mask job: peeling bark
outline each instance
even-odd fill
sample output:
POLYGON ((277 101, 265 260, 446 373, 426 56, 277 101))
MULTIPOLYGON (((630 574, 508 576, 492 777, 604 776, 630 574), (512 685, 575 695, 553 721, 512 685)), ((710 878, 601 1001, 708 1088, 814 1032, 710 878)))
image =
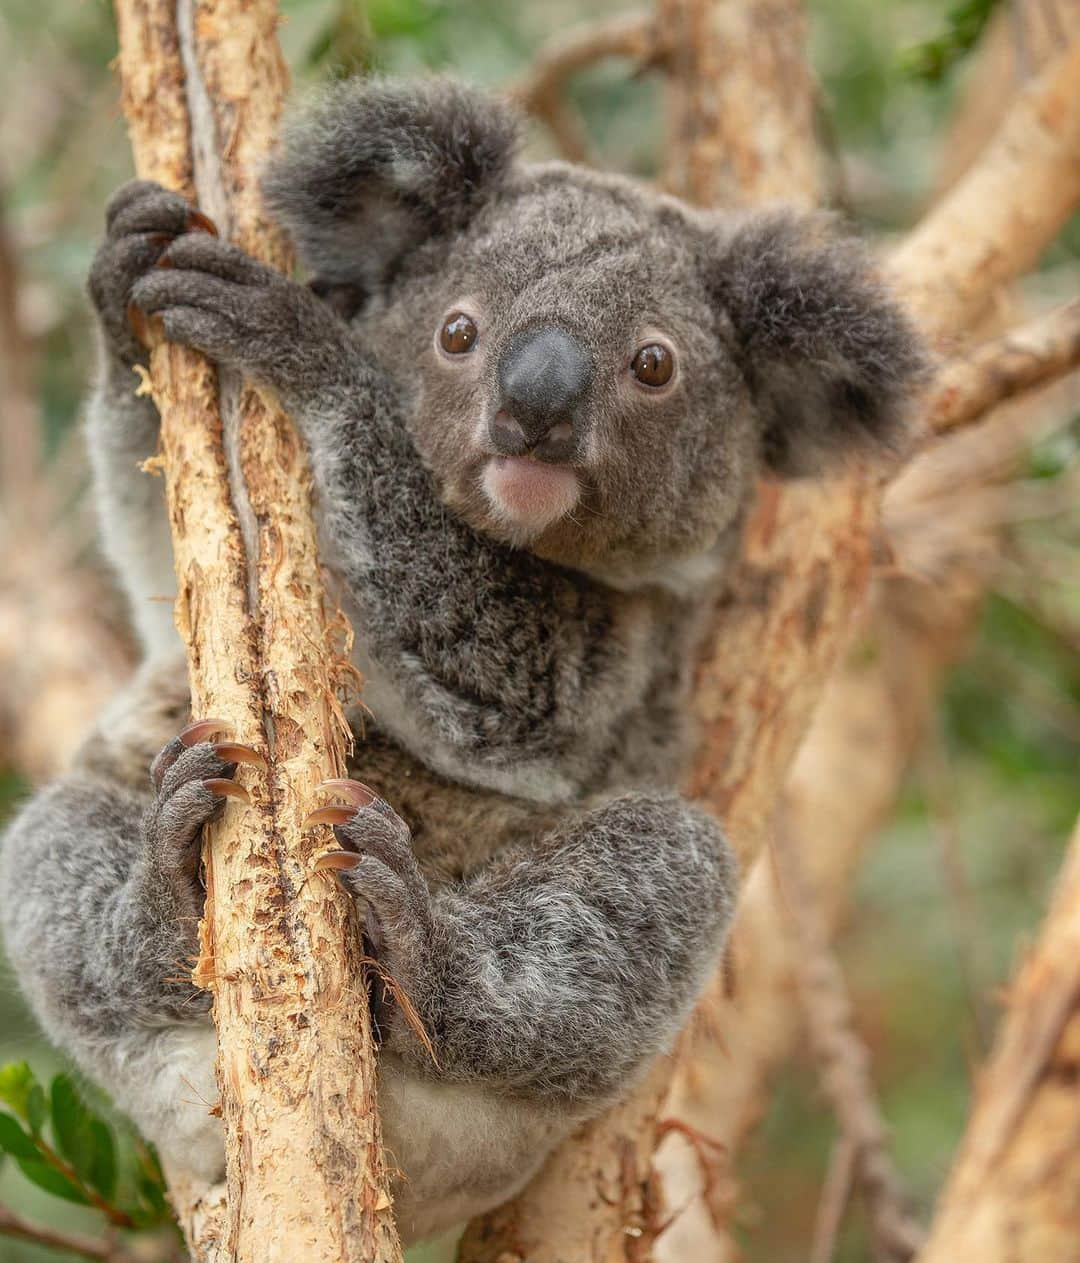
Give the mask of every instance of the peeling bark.
MULTIPOLYGON (((153 351, 151 387, 162 416, 162 458, 177 574, 176 622, 187 647, 194 714, 227 720, 234 739, 260 748, 268 758, 268 770, 243 769, 253 808, 231 809, 206 839, 207 905, 196 981, 212 990, 220 1047, 218 1071, 227 1141, 227 1190, 200 1188, 181 1172, 171 1172, 172 1193, 196 1259, 387 1262, 400 1259, 381 1153, 366 991, 353 903, 330 877, 312 873, 313 858, 327 845, 325 831, 303 833, 300 823, 321 780, 343 775, 347 729, 335 698, 333 664, 309 502, 310 480, 303 448, 286 416, 257 390, 223 373, 212 366, 186 349, 163 344, 153 351)), ((139 173, 197 198, 230 238, 264 261, 285 268, 290 262, 286 244, 261 211, 255 173, 272 141, 287 77, 274 34, 279 16, 270 0, 117 0, 124 104, 139 173)))

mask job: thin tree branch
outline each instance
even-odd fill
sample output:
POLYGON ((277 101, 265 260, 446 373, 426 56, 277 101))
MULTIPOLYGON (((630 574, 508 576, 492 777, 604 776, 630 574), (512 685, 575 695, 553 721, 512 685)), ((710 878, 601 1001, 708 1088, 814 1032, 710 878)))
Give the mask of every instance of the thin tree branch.
POLYGON ((851 1138, 842 1132, 834 1143, 819 1202, 808 1263, 832 1263, 844 1218, 846 1214, 854 1184, 857 1149, 851 1138))
MULTIPOLYGON (((266 770, 245 769, 252 808, 232 811, 206 833, 207 898, 195 981, 212 991, 219 1046, 218 1072, 226 1146, 227 1190, 207 1189, 173 1168, 166 1174, 195 1258, 245 1263, 398 1263, 401 1257, 387 1186, 375 1100, 375 1065, 354 902, 331 881, 308 880, 327 835, 304 830, 302 822, 322 780, 343 776, 347 728, 336 699, 304 448, 281 410, 237 377, 180 348, 163 343, 153 351, 151 387, 162 418, 163 467, 177 575, 177 626, 186 645, 195 715, 226 720, 233 738, 264 752, 266 770)), ((198 198, 229 239, 266 263, 288 270, 291 260, 283 235, 271 228, 261 205, 256 173, 274 138, 287 78, 275 34, 280 17, 273 0, 117 0, 122 86, 138 173, 198 198)))
POLYGON ((777 870, 795 948, 792 955, 797 991, 813 1054, 818 1063, 822 1089, 837 1116, 844 1134, 855 1149, 857 1179, 865 1200, 877 1257, 902 1263, 912 1258, 922 1244, 923 1234, 906 1209, 906 1199, 888 1149, 888 1135, 874 1093, 867 1049, 855 1031, 853 1008, 842 972, 830 947, 825 923, 815 892, 804 871, 799 851, 780 825, 772 841, 771 852, 777 870))
POLYGON ((1048 384, 1080 365, 1080 300, 1076 300, 946 363, 937 375, 927 407, 925 424, 937 436, 979 420, 995 406, 1019 394, 1048 384))
POLYGON ((555 37, 540 51, 530 68, 509 90, 522 107, 545 123, 555 138, 563 157, 574 162, 588 162, 588 147, 580 120, 564 98, 566 81, 574 74, 598 61, 611 57, 628 58, 644 66, 660 62, 666 53, 655 14, 650 11, 638 11, 585 23, 555 37))
POLYGON ((0 1235, 9 1237, 104 1263, 136 1263, 136 1257, 104 1237, 95 1238, 80 1234, 59 1231, 27 1220, 4 1206, 0 1206, 0 1235))

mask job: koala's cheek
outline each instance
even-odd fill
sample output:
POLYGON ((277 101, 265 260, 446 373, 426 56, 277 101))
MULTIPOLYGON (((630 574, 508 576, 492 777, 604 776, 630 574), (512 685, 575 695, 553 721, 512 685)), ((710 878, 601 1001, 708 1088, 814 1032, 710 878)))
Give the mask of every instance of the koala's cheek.
POLYGON ((499 516, 526 531, 540 532, 571 512, 580 498, 581 488, 577 474, 571 469, 518 458, 496 457, 488 462, 483 478, 484 492, 499 516))

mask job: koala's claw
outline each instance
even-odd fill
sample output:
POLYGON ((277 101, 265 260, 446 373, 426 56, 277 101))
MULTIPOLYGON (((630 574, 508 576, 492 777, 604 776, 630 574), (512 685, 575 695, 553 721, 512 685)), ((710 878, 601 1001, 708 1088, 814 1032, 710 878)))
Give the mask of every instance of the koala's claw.
POLYGON ((203 738, 225 726, 213 720, 190 725, 163 748, 151 765, 151 778, 155 793, 142 821, 149 861, 163 887, 169 890, 186 915, 198 915, 203 897, 198 878, 200 862, 200 838, 203 825, 219 817, 230 798, 248 805, 251 799, 246 789, 232 781, 240 761, 230 756, 237 752, 232 743, 211 744, 203 738))
POLYGON ((264 769, 267 767, 267 762, 263 755, 252 747, 232 742, 215 742, 213 747, 218 756, 227 762, 242 763, 264 769))
POLYGON ((209 718, 202 720, 194 721, 183 729, 178 735, 178 740, 187 748, 207 739, 211 735, 220 733, 227 734, 231 731, 227 722, 217 719, 209 718))
MULTIPOLYGON (((203 780, 202 787, 218 798, 226 798, 230 797, 242 802, 246 805, 250 805, 251 801, 250 795, 244 787, 225 777, 220 777, 203 780)), ((235 764, 232 763, 231 767, 235 770, 235 764)))
POLYGON ((349 800, 349 805, 330 804, 310 812, 304 823, 305 828, 318 824, 331 824, 340 848, 323 854, 314 862, 316 871, 332 871, 352 894, 374 911, 383 939, 403 915, 414 925, 428 923, 430 895, 412 849, 410 828, 385 801, 364 785, 352 780, 330 780, 321 786, 349 800))

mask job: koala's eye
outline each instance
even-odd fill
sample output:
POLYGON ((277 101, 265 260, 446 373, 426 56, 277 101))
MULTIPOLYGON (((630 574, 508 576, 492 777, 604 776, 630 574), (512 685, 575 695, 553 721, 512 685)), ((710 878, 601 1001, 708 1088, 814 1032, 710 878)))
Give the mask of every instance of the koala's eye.
POLYGON ((636 379, 645 386, 656 388, 666 385, 671 379, 674 368, 674 357, 668 348, 658 343, 651 343, 638 350, 631 364, 631 371, 636 379))
POLYGON ((440 332, 440 344, 447 353, 455 355, 463 354, 472 350, 476 344, 478 332, 475 322, 463 312, 454 312, 447 318, 440 332))

